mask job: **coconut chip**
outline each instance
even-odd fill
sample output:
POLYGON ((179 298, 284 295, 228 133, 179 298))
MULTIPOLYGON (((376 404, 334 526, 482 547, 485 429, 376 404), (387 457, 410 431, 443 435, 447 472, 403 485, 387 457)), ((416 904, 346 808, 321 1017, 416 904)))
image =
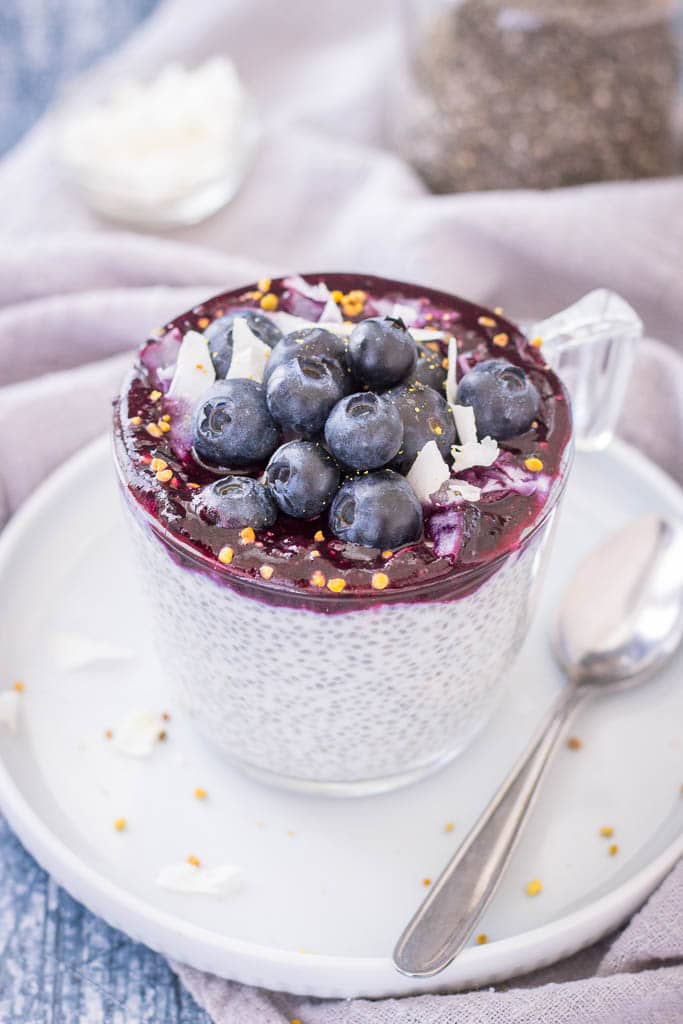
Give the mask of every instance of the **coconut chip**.
POLYGON ((270 347, 258 338, 251 329, 246 317, 239 317, 234 320, 232 332, 233 346, 231 360, 226 379, 248 379, 262 383, 265 367, 271 351, 270 347))
POLYGON ((162 888, 177 892, 206 895, 223 896, 241 887, 243 879, 241 869, 235 865, 225 864, 209 867, 197 866, 187 861, 165 866, 160 869, 155 883, 162 888))
POLYGON ((174 374, 168 394, 173 397, 182 397, 193 403, 215 382, 216 376, 207 341, 204 335, 195 331, 188 331, 184 336, 178 352, 178 356, 174 374))
POLYGON ((425 504, 429 503, 431 496, 440 490, 442 486, 450 477, 450 472, 447 464, 441 454, 435 441, 429 441, 419 452, 406 478, 421 503, 425 504))

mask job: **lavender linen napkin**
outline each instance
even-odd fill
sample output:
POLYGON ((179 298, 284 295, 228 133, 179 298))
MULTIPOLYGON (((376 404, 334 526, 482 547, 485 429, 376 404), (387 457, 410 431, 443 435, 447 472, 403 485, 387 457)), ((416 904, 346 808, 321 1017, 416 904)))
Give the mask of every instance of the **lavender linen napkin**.
MULTIPOLYGON (((211 292, 286 269, 356 269, 419 281, 465 294, 490 305, 503 303, 516 318, 543 317, 599 284, 621 291, 643 316, 649 333, 682 348, 680 285, 683 272, 683 179, 586 187, 555 192, 432 197, 385 145, 387 122, 401 113, 391 109, 387 86, 400 55, 394 2, 302 0, 296 4, 243 0, 167 0, 127 47, 92 74, 93 81, 150 71, 173 58, 195 61, 217 52, 232 55, 262 111, 266 131, 252 173, 234 202, 206 224, 168 234, 164 241, 115 232, 91 216, 64 185, 54 164, 49 116, 0 166, 0 525, 53 466, 108 426, 110 402, 132 348, 150 328, 211 292)), ((218 1024, 280 1024, 297 1017, 306 1024, 579 1024, 676 1024, 683 1019, 683 867, 679 865, 620 935, 536 975, 512 981, 506 990, 379 1001, 315 1002, 258 991, 174 965, 183 982, 218 1024)), ((621 432, 683 483, 683 368, 670 348, 653 342, 643 348, 625 408, 621 432)))
MULTIPOLYGON (((259 275, 264 268, 172 242, 123 237, 55 240, 46 246, 18 245, 0 261, 0 525, 47 473, 81 445, 108 428, 111 398, 131 357, 130 348, 155 325, 216 290, 259 275), (173 283, 163 286, 149 283, 163 279, 173 283), (192 284, 196 273, 204 283, 192 284)), ((222 980, 177 964, 173 965, 184 984, 218 1024, 282 1024, 297 1017, 307 1024, 484 1024, 536 1024, 540 1021, 562 1024, 627 1022, 673 1024, 683 1019, 683 863, 679 865, 619 936, 532 976, 510 982, 504 990, 377 1001, 319 1002, 264 992, 222 980)), ((683 360, 668 347, 653 341, 644 344, 631 385, 622 422, 622 433, 683 482, 680 440, 683 435, 683 360)))

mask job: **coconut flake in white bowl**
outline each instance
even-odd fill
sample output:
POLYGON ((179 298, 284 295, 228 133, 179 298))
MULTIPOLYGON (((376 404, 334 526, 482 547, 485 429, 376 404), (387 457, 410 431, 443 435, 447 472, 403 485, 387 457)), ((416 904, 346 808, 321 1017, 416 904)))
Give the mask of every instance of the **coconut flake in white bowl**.
POLYGON ((175 892, 222 897, 240 888, 243 883, 242 871, 238 866, 227 863, 213 867, 207 867, 186 861, 161 867, 155 883, 162 888, 175 892))

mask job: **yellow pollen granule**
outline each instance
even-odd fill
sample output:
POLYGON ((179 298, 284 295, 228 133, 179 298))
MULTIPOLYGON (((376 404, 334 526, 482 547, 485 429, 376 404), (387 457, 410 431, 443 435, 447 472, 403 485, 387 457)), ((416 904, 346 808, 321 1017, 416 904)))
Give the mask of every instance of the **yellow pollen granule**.
POLYGON ((534 347, 539 348, 543 345, 543 340, 540 336, 536 336, 530 340, 530 345, 534 347))
POLYGON ((341 303, 343 298, 343 294, 341 290, 336 289, 331 291, 331 297, 335 303, 341 303))
POLYGON ((507 346, 509 339, 507 333, 499 333, 494 336, 492 340, 495 345, 499 347, 503 347, 507 346))
POLYGON ((169 482, 173 477, 173 471, 170 469, 160 470, 156 475, 156 478, 159 482, 164 483, 169 482))
POLYGON ((234 551, 232 547, 226 546, 221 549, 218 554, 218 560, 223 564, 227 565, 231 563, 233 559, 234 555, 234 551))
POLYGON ((495 306, 497 307, 494 307, 494 312, 497 316, 501 316, 502 315, 504 311, 503 307, 499 306, 495 306))
POLYGON ((346 298, 351 301, 356 302, 364 303, 367 298, 367 294, 364 290, 355 289, 357 290, 352 290, 347 293, 346 298))
POLYGON ((493 318, 486 316, 480 316, 478 319, 478 323, 483 326, 490 327, 496 327, 496 322, 493 318))
POLYGON ((479 933, 476 938, 476 944, 481 945, 486 944, 488 940, 488 936, 484 933, 479 933))
POLYGON ((393 556, 394 552, 392 550, 388 549, 386 550, 385 550, 381 553, 383 558, 388 560, 389 559, 393 556))
POLYGON ((323 573, 319 571, 317 571, 312 574, 310 581, 311 585, 321 588, 325 587, 326 583, 326 579, 323 573))
POLYGON ((344 589, 346 585, 346 581, 341 578, 332 578, 327 582, 327 586, 329 590, 336 593, 340 593, 344 589))
POLYGON ((532 457, 526 458, 524 463, 527 469, 532 472, 540 472, 543 468, 543 464, 542 460, 534 456, 530 456, 532 457))
POLYGON ((614 835, 614 828, 610 826, 602 826, 599 831, 600 836, 608 838, 614 835))
POLYGON ((543 887, 541 882, 537 879, 533 879, 527 883, 526 887, 526 891, 527 895, 531 896, 535 896, 541 892, 543 887))
POLYGON ((240 537, 244 544, 252 544, 255 540, 255 531, 250 527, 244 527, 240 532, 240 537))
POLYGON ((320 542, 324 540, 324 534, 322 530, 318 530, 314 535, 314 539, 316 542, 320 542))
POLYGON ((187 862, 193 866, 198 867, 202 864, 200 860, 195 854, 190 854, 187 858, 187 862))
POLYGON ((278 297, 274 294, 269 292, 262 297, 260 301, 261 308, 267 311, 274 311, 278 308, 279 302, 278 297))
POLYGON ((140 416, 134 416, 129 419, 130 424, 135 425, 135 426, 140 425, 142 421, 140 416))
POLYGON ((169 423, 170 421, 171 423, 171 415, 167 413, 168 414, 164 414, 161 418, 161 421, 169 423))
POLYGON ((14 691, 21 693, 25 691, 25 683, 21 681, 16 681, 13 685, 14 691))
POLYGON ((171 428, 169 422, 162 420, 160 420, 158 425, 163 434, 170 432, 171 428))
POLYGON ((373 574, 371 583, 374 590, 383 590, 389 585, 389 578, 384 572, 377 572, 373 574))
POLYGON ((207 796, 207 791, 202 787, 197 787, 194 791, 194 797, 199 800, 204 800, 207 796))
POLYGON ((444 357, 441 362, 442 368, 447 371, 449 367, 449 359, 446 357, 444 357))
POLYGON ((200 317, 197 322, 198 327, 202 330, 208 326, 210 322, 209 318, 205 317, 200 317))
POLYGON ((162 396, 162 392, 158 390, 152 390, 149 395, 150 401, 155 402, 162 396))
POLYGON ((146 425, 146 431, 153 437, 157 439, 161 437, 163 433, 159 426, 155 423, 150 423, 146 425))
POLYGON ((272 279, 268 278, 264 278, 257 282, 257 289, 263 293, 268 293, 272 283, 272 279))
POLYGON ((572 750, 578 750, 582 748, 583 744, 581 740, 577 737, 573 736, 567 740, 567 747, 572 750))
POLYGON ((449 821, 444 825, 443 829, 444 833, 449 834, 453 832, 455 827, 454 823, 449 821))
POLYGON ((360 314, 363 309, 363 303, 344 298, 342 301, 342 309, 345 316, 351 318, 360 314))
POLYGON ((154 457, 151 461, 150 465, 152 470, 155 472, 158 472, 167 468, 168 464, 165 460, 157 457, 154 457))
POLYGON ((316 549, 317 550, 312 550, 310 553, 310 557, 313 558, 317 558, 321 557, 320 553, 321 552, 316 549))
POLYGON ((123 817, 115 819, 114 826, 115 830, 120 832, 126 829, 127 823, 126 819, 123 817))
POLYGON ((608 848, 608 853, 610 856, 614 856, 618 853, 619 849, 619 848, 618 844, 611 844, 608 848))
POLYGON ((443 429, 440 424, 433 420, 430 420, 429 425, 431 430, 435 435, 439 436, 443 433, 443 429))
POLYGON ((267 580, 271 579, 274 573, 274 568, 269 565, 262 565, 259 570, 260 575, 263 579, 267 580))
POLYGON ((426 887, 430 886, 432 882, 431 878, 427 877, 426 877, 422 879, 422 885, 426 887))
POLYGON ((435 341, 431 342, 424 342, 426 348, 436 353, 440 352, 440 347, 438 342, 435 341))

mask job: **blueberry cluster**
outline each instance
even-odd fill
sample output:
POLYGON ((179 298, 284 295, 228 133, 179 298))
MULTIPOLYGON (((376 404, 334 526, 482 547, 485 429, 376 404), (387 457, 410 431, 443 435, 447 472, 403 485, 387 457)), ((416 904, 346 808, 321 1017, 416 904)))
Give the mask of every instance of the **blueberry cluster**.
MULTIPOLYGON (((439 356, 417 343, 399 318, 373 317, 360 322, 346 340, 318 326, 284 335, 266 315, 244 310, 216 320, 206 332, 218 380, 199 400, 193 413, 193 449, 200 464, 223 476, 196 497, 196 511, 205 519, 222 527, 267 529, 280 514, 309 520, 327 511, 332 534, 350 543, 391 550, 419 541, 423 525, 421 505, 405 477, 422 447, 433 440, 446 460, 456 439, 454 420, 443 394, 445 373, 439 356), (230 368, 233 324, 237 315, 247 316, 252 332, 273 349, 261 384, 245 379, 224 379, 230 368), (231 472, 265 469, 260 481, 231 472)), ((504 360, 492 360, 477 367, 460 382, 459 401, 472 405, 480 432, 503 437, 527 428, 538 407, 538 394, 524 373, 504 360)))

